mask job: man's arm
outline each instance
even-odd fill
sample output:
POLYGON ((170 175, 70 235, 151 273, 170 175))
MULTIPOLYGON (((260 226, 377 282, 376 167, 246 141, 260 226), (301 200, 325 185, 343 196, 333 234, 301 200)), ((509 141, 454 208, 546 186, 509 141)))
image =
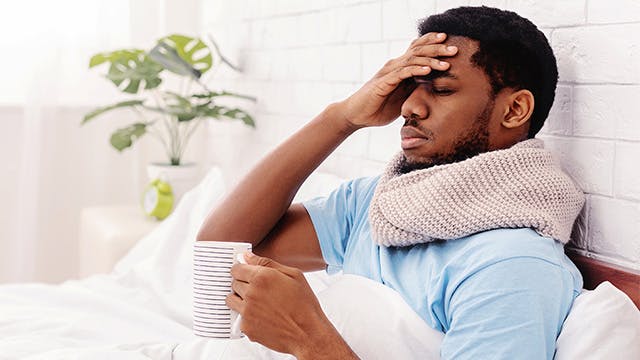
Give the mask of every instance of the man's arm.
POLYGON ((243 241, 252 243, 256 253, 286 262, 288 255, 297 259, 294 265, 307 270, 321 269, 323 265, 317 239, 310 219, 301 205, 290 206, 292 199, 303 182, 335 148, 357 129, 342 117, 340 107, 335 104, 330 106, 261 161, 240 183, 209 216, 198 234, 198 240, 225 241, 243 241), (264 238, 269 238, 270 245, 260 245, 264 238), (274 243, 274 239, 279 238, 287 244, 274 243))
POLYGON ((321 269, 323 264, 317 238, 309 216, 301 205, 290 206, 291 202, 302 183, 336 147, 357 129, 369 126, 382 126, 390 123, 400 115, 401 105, 416 85, 403 81, 414 76, 424 76, 434 70, 447 70, 450 63, 440 61, 435 57, 456 55, 457 49, 451 49, 441 44, 447 36, 430 33, 415 40, 405 54, 388 62, 377 74, 360 89, 346 100, 331 105, 309 123, 273 151, 254 168, 208 217, 197 236, 197 240, 251 242, 257 253, 275 258, 290 265, 295 265, 305 270, 321 269), (268 244, 273 242, 287 245, 268 244), (267 238, 264 246, 260 243, 267 238), (295 262, 288 261, 295 257, 295 262))

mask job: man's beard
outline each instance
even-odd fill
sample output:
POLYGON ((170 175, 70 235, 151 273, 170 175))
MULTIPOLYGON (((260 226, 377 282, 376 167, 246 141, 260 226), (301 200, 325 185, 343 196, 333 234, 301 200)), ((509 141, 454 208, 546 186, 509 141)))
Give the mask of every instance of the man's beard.
POLYGON ((489 147, 489 135, 488 131, 489 123, 489 119, 494 107, 495 103, 492 98, 479 115, 474 122, 475 126, 471 128, 467 132, 460 135, 455 142, 453 151, 446 154, 442 153, 438 153, 433 156, 427 161, 421 161, 411 162, 403 155, 398 171, 402 175, 417 170, 426 169, 438 165, 442 165, 462 161, 477 155, 488 151, 489 147))

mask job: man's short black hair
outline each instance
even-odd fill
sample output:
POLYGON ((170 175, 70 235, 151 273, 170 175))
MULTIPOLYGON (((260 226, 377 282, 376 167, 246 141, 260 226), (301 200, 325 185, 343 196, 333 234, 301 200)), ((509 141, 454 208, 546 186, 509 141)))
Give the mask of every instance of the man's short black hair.
POLYGON ((526 89, 532 92, 535 100, 534 110, 530 119, 529 138, 533 138, 543 125, 553 103, 558 76, 556 60, 551 48, 545 36, 533 23, 513 12, 483 6, 481 7, 461 7, 448 10, 441 14, 432 15, 421 21, 417 28, 421 36, 429 32, 443 32, 450 36, 462 36, 478 41, 480 49, 472 56, 471 61, 485 71, 490 80, 494 97, 502 88, 526 89))

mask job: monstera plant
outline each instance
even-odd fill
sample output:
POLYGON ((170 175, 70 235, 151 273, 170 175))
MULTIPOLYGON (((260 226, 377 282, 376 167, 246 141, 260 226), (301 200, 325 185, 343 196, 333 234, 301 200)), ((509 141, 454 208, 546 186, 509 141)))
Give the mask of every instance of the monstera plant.
POLYGON ((110 139, 111 145, 119 151, 131 147, 136 140, 148 133, 162 143, 170 165, 180 165, 182 157, 192 136, 204 119, 235 120, 240 121, 249 126, 256 127, 253 118, 244 110, 219 104, 219 99, 225 97, 234 97, 254 101, 254 97, 223 91, 211 91, 201 79, 203 75, 213 67, 225 63, 233 67, 219 52, 218 48, 211 38, 214 51, 202 39, 175 34, 161 38, 151 50, 125 49, 96 54, 90 60, 89 67, 93 68, 104 64, 109 65, 105 77, 116 86, 119 91, 132 95, 131 99, 95 109, 84 116, 82 125, 105 113, 118 109, 132 109, 137 115, 137 121, 112 133, 110 139), (181 83, 179 87, 183 91, 171 91, 165 88, 165 76, 169 73, 178 77, 181 83))

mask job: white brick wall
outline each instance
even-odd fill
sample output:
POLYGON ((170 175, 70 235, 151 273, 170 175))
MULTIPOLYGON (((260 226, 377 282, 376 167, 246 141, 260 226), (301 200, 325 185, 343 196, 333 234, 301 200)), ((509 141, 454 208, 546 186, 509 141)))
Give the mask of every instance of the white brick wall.
POLYGON ((635 84, 640 83, 640 36, 640 20, 636 23, 632 23, 605 25, 586 25, 564 28, 557 28, 553 30, 551 40, 557 58, 561 81, 583 83, 606 83, 635 84))
MULTIPOLYGON (((563 166, 588 193, 582 226, 578 226, 573 246, 593 255, 640 269, 640 168, 640 117, 634 105, 640 103, 640 2, 636 0, 609 1, 605 0, 454 0, 312 0, 202 0, 204 29, 219 41, 226 54, 244 67, 244 73, 239 74, 220 68, 216 75, 218 87, 253 94, 259 98, 258 104, 247 106, 256 116, 258 130, 252 131, 233 123, 213 123, 210 127, 210 160, 225 167, 232 182, 251 167, 262 155, 300 127, 331 102, 345 98, 371 77, 387 59, 401 55, 415 34, 418 20, 435 12, 462 5, 488 5, 515 11, 535 22, 549 38, 558 60, 560 79, 553 108, 540 136, 557 155, 563 166)), ((399 122, 388 127, 362 130, 346 142, 322 165, 322 169, 348 178, 379 173, 390 156, 399 149, 399 122)))

